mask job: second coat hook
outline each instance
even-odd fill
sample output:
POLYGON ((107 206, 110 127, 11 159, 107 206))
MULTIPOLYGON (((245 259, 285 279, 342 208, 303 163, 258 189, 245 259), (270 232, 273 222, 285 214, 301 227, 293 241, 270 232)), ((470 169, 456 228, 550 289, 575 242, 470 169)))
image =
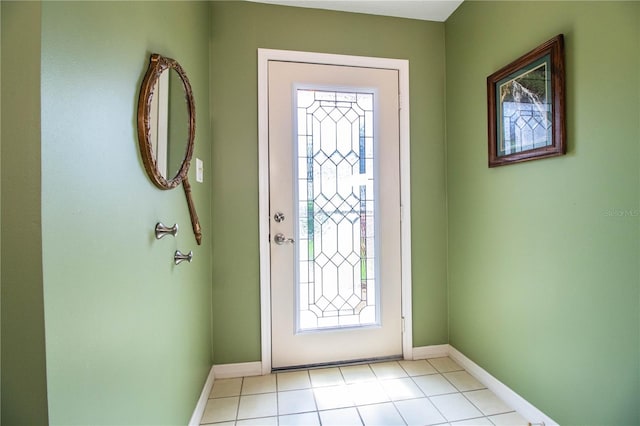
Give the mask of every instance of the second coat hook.
POLYGON ((171 235, 175 237, 177 235, 178 229, 178 224, 174 224, 174 226, 172 227, 168 227, 163 224, 159 221, 156 225, 155 230, 155 235, 156 239, 160 239, 167 235, 171 235))

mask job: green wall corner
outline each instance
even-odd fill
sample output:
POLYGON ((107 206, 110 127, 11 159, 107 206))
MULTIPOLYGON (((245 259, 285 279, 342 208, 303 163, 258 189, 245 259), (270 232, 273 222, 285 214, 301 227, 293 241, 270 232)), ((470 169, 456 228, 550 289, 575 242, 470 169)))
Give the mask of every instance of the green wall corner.
POLYGON ((1 85, 0 208, 1 424, 186 424, 211 365, 260 360, 260 307, 258 229, 257 48, 269 48, 410 59, 413 304, 414 347, 449 343, 561 424, 640 424, 640 223, 640 2, 466 2, 444 23, 231 1, 85 2, 0 2, 1 85), (486 76, 557 33, 566 34, 568 155, 489 170, 486 163, 486 76), (204 234, 203 246, 195 246, 182 190, 160 191, 146 178, 138 150, 136 131, 137 95, 151 52, 176 58, 187 71, 194 90, 197 112, 196 157, 205 160, 205 183, 196 185, 193 166, 189 173, 204 234), (152 232, 156 221, 181 225, 178 238, 155 241, 152 232), (194 263, 174 267, 171 262, 174 250, 194 250, 194 263))
POLYGON ((178 59, 189 74, 198 107, 195 156, 209 161, 211 153, 209 117, 209 4, 204 2, 1 2, 2 86, 1 252, 2 372, 1 376, 2 424, 184 424, 189 420, 211 365, 211 276, 210 191, 206 183, 191 185, 205 235, 204 246, 195 246, 183 190, 162 192, 153 186, 142 169, 136 133, 136 111, 138 91, 152 51, 178 59), (180 224, 181 231, 177 239, 154 240, 152 230, 157 221, 180 224), (173 251, 194 249, 195 261, 188 266, 172 267, 173 251))
POLYGON ((192 413, 211 365, 210 311, 211 287, 210 189, 194 180, 195 167, 190 169, 194 200, 204 231, 203 246, 196 245, 182 188, 166 192, 155 188, 145 173, 139 153, 136 126, 138 91, 152 52, 177 59, 188 74, 194 92, 196 108, 196 135, 194 156, 208 160, 211 154, 208 100, 209 86, 209 4, 205 2, 158 2, 42 2, 41 90, 42 108, 42 254, 49 421, 51 425, 92 424, 186 424, 192 413), (170 225, 178 223, 181 229, 176 238, 154 239, 153 230, 158 220, 170 225), (195 252, 192 264, 173 265, 173 255, 176 249, 195 252))
POLYGON ((211 92, 213 155, 213 232, 215 236, 213 251, 213 316, 214 364, 260 361, 260 304, 258 226, 258 183, 257 100, 257 49, 262 48, 410 59, 410 69, 413 296, 413 338, 415 346, 447 343, 446 260, 446 222, 444 168, 444 23, 251 3, 251 2, 212 2, 212 81, 211 92))
POLYGON ((40 138, 40 21, 41 5, 37 2, 2 2, 2 106, 2 155, 1 174, 2 220, 1 299, 2 373, 1 377, 2 425, 48 425, 45 357, 45 328, 43 310, 43 284, 41 227, 40 138))
POLYGON ((639 217, 640 213, 639 158, 640 61, 639 2, 466 2, 447 20, 447 171, 449 218, 449 245, 450 343, 560 424, 638 424, 639 373, 639 217), (487 169, 486 76, 559 33, 565 34, 568 155, 491 169, 487 169))

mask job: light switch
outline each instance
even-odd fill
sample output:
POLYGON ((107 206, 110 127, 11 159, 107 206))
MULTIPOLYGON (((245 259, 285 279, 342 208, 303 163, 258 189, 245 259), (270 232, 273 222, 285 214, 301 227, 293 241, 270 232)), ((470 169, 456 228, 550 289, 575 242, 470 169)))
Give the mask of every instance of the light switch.
POLYGON ((203 161, 198 158, 196 158, 196 181, 200 183, 204 182, 203 181, 203 161))

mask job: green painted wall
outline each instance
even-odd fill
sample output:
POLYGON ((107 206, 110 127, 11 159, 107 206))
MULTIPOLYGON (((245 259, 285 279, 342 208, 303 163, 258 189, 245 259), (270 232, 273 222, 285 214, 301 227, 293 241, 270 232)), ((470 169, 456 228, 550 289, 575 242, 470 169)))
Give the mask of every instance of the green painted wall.
POLYGON ((1 181, 2 215, 1 301, 2 371, 1 380, 2 412, 1 423, 5 425, 47 425, 47 404, 45 366, 45 334, 43 312, 43 283, 41 230, 40 117, 40 4, 36 2, 3 2, 2 7, 2 71, 1 92, 2 146, 1 181))
MULTIPOLYGON (((177 59, 185 69, 193 87, 197 112, 196 156, 208 160, 211 154, 208 101, 209 91, 209 4, 205 2, 42 2, 42 240, 46 334, 47 379, 50 424, 161 425, 188 423, 211 364, 211 338, 210 329, 211 271, 210 182, 195 184, 195 167, 190 170, 195 201, 204 231, 203 246, 195 246, 183 190, 163 191, 155 188, 144 172, 138 148, 136 114, 139 87, 152 51, 177 59), (153 230, 157 221, 181 226, 177 238, 154 239, 153 230), (174 250, 194 251, 193 264, 172 265, 174 250)), ((11 247, 20 238, 2 238, 11 247)))
MULTIPOLYGON (((0 106, 0 195, 1 193, 1 151, 2 130, 1 121, 2 123, 1 105, 0 106)), ((2 347, 1 330, 1 311, 2 313, 1 304, 2 297, 1 299, 2 288, 0 284, 0 367, 2 363, 1 358, 2 347)), ((1 229, 1 216, 2 218, 1 210, 1 194, 0 196, 0 283, 1 283, 1 229)), ((0 50, 2 45, 2 7, 0 4, 0 50)), ((2 414, 1 391, 2 388, 1 383, 1 367, 0 369, 0 423, 1 425, 2 414)), ((1 71, 2 69, 2 65, 1 54, 0 57, 0 88, 1 84, 2 75, 1 71)), ((1 104, 1 98, 0 103, 1 104)))
POLYGON ((267 48, 410 59, 412 225, 414 325, 414 346, 447 343, 445 172, 444 167, 444 24, 412 20, 257 4, 245 2, 213 2, 212 7, 211 92, 213 155, 213 212, 212 216, 213 248, 213 319, 214 363, 219 364, 260 360, 260 331, 258 214, 257 69, 257 48, 267 48))
MULTIPOLYGON (((0 284, 0 367, 2 363, 1 358, 2 347, 1 330, 1 315, 2 311, 1 306, 1 299, 2 288, 0 284)), ((2 120, 2 116, 0 111, 0 194, 1 194, 1 155, 2 149, 1 150, 2 130, 1 124, 2 120)), ((0 4, 0 51, 2 44, 2 7, 0 4)), ((0 369, 0 423, 1 425, 2 414, 1 391, 2 388, 1 383, 1 367, 0 369)), ((0 196, 0 258, 1 260, 1 216, 2 218, 1 209, 1 195, 0 196)), ((2 65, 1 54, 0 57, 0 88, 1 84, 2 75, 1 71, 2 69, 2 65)), ((1 284, 1 263, 0 259, 0 282, 1 284)), ((2 109, 0 104, 0 110, 2 109)), ((0 103, 1 105, 1 98, 0 103)))
POLYGON ((446 24, 240 2, 2 2, 1 218, 2 424, 185 424, 194 407, 212 358, 216 364, 260 360, 260 337, 258 244, 257 47, 410 59, 414 346, 450 343, 562 424, 640 424, 636 398, 640 391, 639 241, 640 175, 638 171, 640 131, 640 3, 568 2, 465 2, 446 24), (567 156, 489 170, 486 166, 486 76, 539 43, 561 32, 566 35, 569 151, 567 156), (145 176, 138 151, 135 118, 138 90, 152 51, 178 59, 188 73, 197 99, 196 156, 205 159, 205 184, 197 185, 191 171, 195 200, 204 231, 204 246, 196 247, 182 190, 160 191, 145 176), (178 238, 155 241, 151 231, 157 220, 182 226, 178 238), (174 267, 170 261, 175 250, 194 250, 194 263, 174 267))
MULTIPOLYGON (((2 149, 1 150, 2 130, 1 124, 2 120, 2 116, 0 111, 0 194, 1 194, 1 155, 2 149)), ((1 284, 0 285, 0 367, 2 363, 1 358, 2 347, 1 330, 1 311, 2 313, 1 304, 1 292, 1 284)), ((2 7, 0 4, 0 50, 2 45, 2 7)), ((1 391, 2 388, 1 383, 1 367, 0 369, 0 423, 1 425, 2 414, 1 391)), ((0 259, 1 259, 1 217, 2 217, 1 210, 1 195, 0 196, 0 259)), ((0 57, 0 88, 1 84, 2 75, 1 71, 2 69, 2 65, 1 54, 0 57)), ((1 282, 1 260, 0 261, 0 284, 1 282)), ((0 110, 2 109, 0 104, 0 110)), ((1 99, 0 102, 1 105, 1 99)))
POLYGON ((446 23, 447 107, 447 165, 449 228, 450 343, 559 423, 628 425, 640 423, 638 408, 639 382, 639 206, 640 2, 465 2, 446 23), (566 51, 568 155, 493 169, 487 168, 486 76, 558 33, 565 33, 566 51))

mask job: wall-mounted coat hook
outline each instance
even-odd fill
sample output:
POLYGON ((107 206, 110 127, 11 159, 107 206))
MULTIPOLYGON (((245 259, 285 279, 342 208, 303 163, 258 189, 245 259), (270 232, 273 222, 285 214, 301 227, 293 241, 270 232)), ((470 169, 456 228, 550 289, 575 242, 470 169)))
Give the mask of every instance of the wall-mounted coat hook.
POLYGON ((160 239, 167 235, 171 235, 175 237, 177 235, 178 231, 178 224, 174 224, 174 226, 172 227, 168 227, 163 224, 159 221, 156 225, 155 230, 155 235, 156 239, 160 239))
POLYGON ((191 251, 187 254, 182 253, 178 250, 177 249, 174 255, 174 261, 176 265, 180 264, 181 262, 186 261, 191 262, 193 257, 193 252, 191 251))

